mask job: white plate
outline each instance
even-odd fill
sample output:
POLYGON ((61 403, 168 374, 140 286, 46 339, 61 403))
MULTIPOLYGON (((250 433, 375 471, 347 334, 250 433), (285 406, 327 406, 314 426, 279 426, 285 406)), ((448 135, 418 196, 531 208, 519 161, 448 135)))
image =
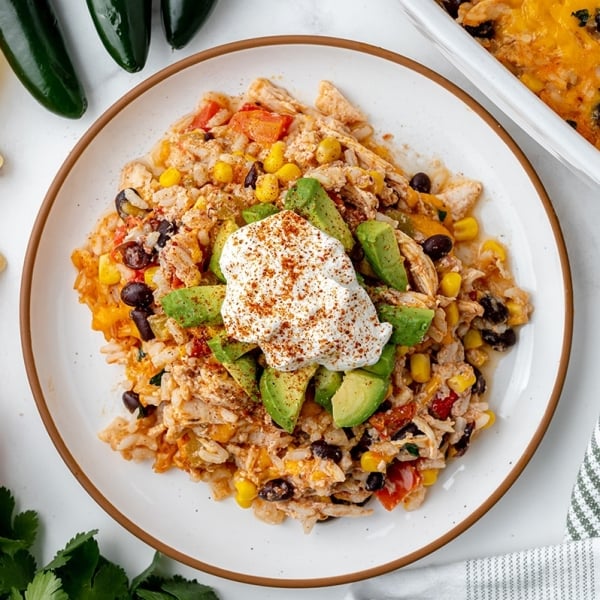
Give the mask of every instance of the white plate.
POLYGON ((508 116, 538 143, 585 181, 600 183, 600 151, 578 133, 523 84, 461 27, 433 0, 399 0, 400 4, 413 24, 432 41, 445 56, 508 116))
POLYGON ((315 586, 347 582, 379 574, 414 561, 451 540, 481 517, 507 490, 525 466, 543 436, 555 408, 565 374, 570 346, 572 302, 568 262, 560 230, 547 196, 528 162, 502 128, 473 100, 439 76, 405 58, 371 46, 332 38, 289 36, 237 42, 192 56, 152 77, 117 102, 86 133, 61 168, 46 197, 32 233, 25 264, 21 300, 22 339, 27 371, 39 411, 60 454, 84 487, 109 514, 143 540, 176 559, 208 572, 242 581, 274 586, 315 586), (174 120, 193 110, 200 96, 209 89, 238 94, 257 76, 272 77, 308 104, 314 101, 319 79, 330 79, 367 113, 379 133, 393 133, 398 147, 405 144, 425 156, 442 159, 451 169, 479 179, 486 185, 480 214, 488 233, 499 236, 510 248, 514 273, 520 285, 531 292, 535 310, 532 322, 522 330, 518 345, 501 360, 491 388, 491 402, 499 417, 493 428, 480 437, 464 457, 450 464, 420 509, 414 512, 377 510, 373 518, 337 520, 318 525, 309 536, 292 519, 280 526, 265 525, 231 501, 212 502, 207 485, 191 482, 184 473, 154 474, 149 464, 128 463, 97 439, 97 433, 120 411, 119 368, 107 366, 99 350, 105 340, 90 329, 90 315, 72 290, 75 273, 69 258, 114 197, 121 165, 147 151, 174 120))

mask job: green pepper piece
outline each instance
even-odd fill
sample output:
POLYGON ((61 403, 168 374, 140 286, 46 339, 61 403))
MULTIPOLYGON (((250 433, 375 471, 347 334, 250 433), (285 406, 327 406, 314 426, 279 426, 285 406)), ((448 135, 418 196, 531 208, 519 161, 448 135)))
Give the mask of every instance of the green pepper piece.
POLYGON ((87 99, 67 50, 60 25, 52 8, 47 0, 0 0, 0 47, 16 76, 35 99, 47 109, 61 116, 74 119, 82 116, 87 108, 87 99))
POLYGON ((209 16, 216 4, 216 0, 161 0, 161 13, 163 26, 166 38, 170 45, 174 49, 179 49, 185 46, 189 42, 209 16))
POLYGON ((138 72, 145 66, 149 50, 151 30, 152 0, 87 0, 87 6, 98 34, 105 48, 118 65, 129 72, 138 72))

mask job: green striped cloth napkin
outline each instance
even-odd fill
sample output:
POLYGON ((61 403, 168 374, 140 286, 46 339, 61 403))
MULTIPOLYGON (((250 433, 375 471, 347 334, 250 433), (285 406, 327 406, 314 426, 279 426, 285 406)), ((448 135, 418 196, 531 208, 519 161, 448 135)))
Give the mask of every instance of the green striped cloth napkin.
POLYGON ((475 559, 438 566, 399 570, 393 573, 351 585, 347 600, 600 600, 600 420, 598 420, 574 485, 566 521, 565 540, 560 544, 480 559, 475 559))

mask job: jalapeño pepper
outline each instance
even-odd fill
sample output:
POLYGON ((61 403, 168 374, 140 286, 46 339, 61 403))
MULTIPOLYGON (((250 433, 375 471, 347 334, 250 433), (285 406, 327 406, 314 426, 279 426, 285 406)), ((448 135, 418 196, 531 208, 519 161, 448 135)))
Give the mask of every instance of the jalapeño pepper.
POLYGON ((161 0, 161 10, 162 20, 166 38, 172 48, 179 49, 186 45, 192 38, 206 20, 216 4, 216 0, 161 0))

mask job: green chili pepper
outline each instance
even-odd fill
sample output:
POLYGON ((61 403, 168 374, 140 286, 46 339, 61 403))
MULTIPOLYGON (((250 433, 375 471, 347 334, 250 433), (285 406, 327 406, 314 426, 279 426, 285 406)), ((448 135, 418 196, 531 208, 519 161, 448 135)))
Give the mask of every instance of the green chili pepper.
POLYGON ((87 0, 87 5, 98 34, 105 48, 118 65, 129 72, 136 72, 141 70, 145 65, 149 50, 151 30, 152 0, 87 0))
POLYGON ((172 48, 179 49, 186 45, 192 38, 206 20, 216 4, 216 0, 161 0, 161 10, 162 20, 166 38, 172 48))
POLYGON ((68 118, 80 118, 88 107, 85 94, 67 50, 59 23, 49 0, 0 0, 0 47, 15 74, 36 100, 52 112, 68 118))

